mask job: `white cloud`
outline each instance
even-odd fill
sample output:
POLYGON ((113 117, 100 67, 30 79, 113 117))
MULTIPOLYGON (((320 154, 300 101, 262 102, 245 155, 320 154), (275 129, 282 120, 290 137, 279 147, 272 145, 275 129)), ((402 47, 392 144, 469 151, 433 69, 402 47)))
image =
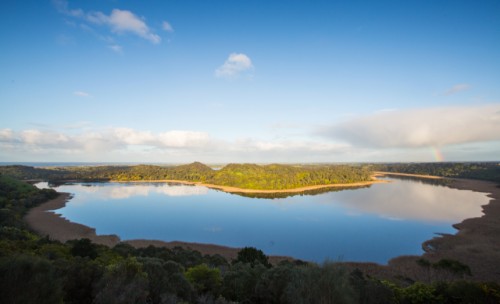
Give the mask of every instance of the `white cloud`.
MULTIPOLYGON (((127 10, 113 9, 110 15, 106 15, 104 12, 97 11, 86 13, 83 10, 79 9, 72 10, 68 8, 68 2, 63 0, 53 0, 54 5, 59 12, 65 15, 82 19, 92 24, 99 25, 105 25, 110 27, 112 33, 119 34, 132 33, 153 43, 153 44, 157 44, 161 42, 161 37, 153 32, 145 22, 144 18, 140 18, 132 12, 127 10)), ((83 25, 83 27, 88 27, 88 25, 83 25)), ((115 49, 111 48, 116 51, 116 46, 115 49)))
POLYGON ((461 83, 463 84, 457 84, 450 88, 446 91, 445 90, 444 95, 448 95, 447 96, 455 94, 459 92, 467 90, 471 88, 471 86, 470 85, 466 83, 461 83))
POLYGON ((114 128, 100 131, 89 131, 79 134, 67 134, 59 132, 44 131, 38 130, 25 130, 17 132, 7 129, 0 129, 0 143, 18 144, 20 146, 35 146, 40 149, 78 149, 92 151, 107 151, 125 149, 130 146, 147 146, 159 149, 195 149, 209 147, 212 141, 208 133, 195 131, 182 131, 176 130, 159 133, 155 133, 148 131, 139 131, 128 128, 114 128))
POLYGON ((231 53, 223 65, 218 68, 215 72, 215 76, 221 78, 232 78, 252 69, 253 67, 251 60, 248 56, 242 53, 231 53))
POLYGON ((135 34, 155 44, 161 43, 161 38, 157 35, 151 32, 151 31, 144 21, 139 18, 131 12, 126 10, 113 9, 111 15, 107 19, 106 23, 110 25, 113 32, 120 33, 130 32, 135 34))
POLYGON ((70 10, 68 7, 68 2, 64 0, 54 0, 52 1, 55 7, 58 11, 59 12, 66 15, 74 17, 80 17, 84 15, 84 12, 80 9, 76 9, 70 10))
POLYGON ((158 138, 159 142, 165 147, 177 148, 196 147, 203 147, 209 145, 211 140, 209 134, 205 132, 186 131, 182 131, 175 130, 158 134, 158 138))
POLYGON ((91 95, 89 93, 81 91, 76 91, 72 93, 75 95, 81 97, 91 97, 91 95))
POLYGON ((480 106, 455 106, 392 111, 388 112, 379 112, 363 117, 357 118, 323 129, 319 133, 335 139, 341 139, 358 146, 386 148, 412 148, 434 146, 440 147, 449 145, 464 144, 477 142, 500 141, 500 103, 480 106))
POLYGON ((10 141, 14 136, 14 134, 12 130, 10 129, 1 129, 0 132, 0 141, 10 141))
MULTIPOLYGON (((98 156, 101 161, 105 155, 136 155, 141 161, 146 156, 156 155, 156 160, 170 161, 172 157, 186 160, 192 159, 201 160, 201 156, 218 161, 233 161, 237 160, 250 161, 291 161, 318 155, 327 156, 336 153, 343 153, 349 145, 306 140, 302 141, 278 140, 269 141, 254 139, 244 139, 229 141, 213 138, 205 131, 172 130, 158 133, 127 128, 115 128, 100 130, 92 130, 86 128, 80 133, 76 133, 74 129, 63 132, 55 132, 43 130, 32 130, 14 131, 10 129, 0 129, 0 150, 4 149, 0 154, 25 155, 32 156, 33 153, 46 153, 55 157, 66 154, 79 155, 83 158, 87 159, 92 156, 98 156), (161 155, 166 155, 169 159, 163 159, 161 155)), ((127 158, 124 160, 133 161, 133 159, 127 158)), ((116 160, 115 156, 110 158, 116 160)))
POLYGON ((172 26, 169 22, 165 21, 163 21, 162 24, 162 29, 165 31, 170 32, 174 32, 174 30, 172 26))
POLYGON ((132 145, 141 145, 150 144, 155 142, 155 136, 151 132, 147 131, 138 131, 128 128, 115 128, 113 134, 118 140, 122 141, 127 144, 132 145))

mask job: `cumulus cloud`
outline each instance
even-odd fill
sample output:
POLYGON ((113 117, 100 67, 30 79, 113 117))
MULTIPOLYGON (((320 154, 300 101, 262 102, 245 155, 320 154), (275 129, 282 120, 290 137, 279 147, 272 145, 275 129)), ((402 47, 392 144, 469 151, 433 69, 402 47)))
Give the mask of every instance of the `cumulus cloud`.
POLYGON ((180 159, 195 159, 200 160, 201 155, 216 161, 233 161, 237 160, 250 161, 297 161, 319 155, 328 157, 336 153, 344 153, 350 145, 331 143, 323 141, 319 142, 311 140, 279 140, 239 139, 231 141, 217 139, 210 136, 207 132, 186 130, 171 130, 163 132, 155 132, 125 128, 115 128, 100 130, 94 130, 86 128, 82 133, 76 133, 74 129, 63 132, 55 132, 35 129, 16 131, 9 129, 0 129, 0 155, 26 155, 31 156, 35 153, 44 153, 53 155, 72 154, 87 158, 93 155, 98 156, 102 160, 103 155, 134 155, 142 160, 146 156, 156 155, 156 160, 163 155, 180 159))
POLYGON ((388 112, 379 112, 366 116, 357 118, 325 128, 319 133, 331 138, 344 140, 349 143, 359 146, 385 148, 413 148, 431 146, 443 146, 479 142, 500 141, 500 103, 480 106, 455 106, 392 111, 388 112))
POLYGON ((151 32, 150 28, 146 24, 146 23, 130 11, 117 9, 113 9, 109 16, 103 15, 101 12, 96 22, 100 23, 101 22, 110 26, 112 31, 116 33, 125 33, 129 32, 137 35, 155 44, 161 43, 161 37, 151 32))
POLYGON ((162 29, 165 31, 170 32, 174 32, 174 30, 172 26, 169 22, 165 21, 163 21, 162 24, 162 29))
POLYGON ((242 53, 231 53, 222 66, 216 69, 215 76, 221 78, 232 78, 252 69, 253 67, 251 60, 248 56, 242 53))
POLYGON ((179 131, 175 130, 158 134, 158 138, 159 142, 165 147, 178 148, 182 148, 189 147, 193 148, 198 147, 204 147, 210 144, 211 139, 208 133, 204 132, 188 131, 179 131))
MULTIPOLYGON (((90 24, 99 25, 104 25, 109 27, 112 33, 121 34, 131 33, 149 41, 155 44, 161 43, 161 37, 153 32, 143 19, 137 16, 132 12, 127 10, 113 9, 109 15, 99 11, 95 11, 87 13, 80 9, 69 9, 67 1, 61 0, 53 1, 54 5, 59 12, 65 15, 81 19, 86 21, 90 24)), ((115 47, 110 48, 116 51, 119 50, 115 47)), ((83 26, 87 27, 89 26, 85 25, 83 26)))
POLYGON ((205 132, 175 130, 154 134, 149 131, 139 131, 128 128, 117 128, 113 130, 113 137, 128 145, 144 145, 153 146, 159 148, 190 148, 203 147, 209 145, 211 141, 209 134, 205 132))
POLYGON ((0 144, 15 144, 19 146, 31 147, 35 147, 39 149, 75 149, 85 151, 108 151, 122 149, 132 146, 147 146, 159 149, 191 149, 204 148, 208 147, 212 144, 212 140, 207 132, 174 130, 160 133, 155 133, 148 131, 140 131, 128 128, 113 128, 101 131, 90 131, 79 134, 67 134, 59 132, 45 131, 30 129, 16 132, 10 129, 0 129, 0 144))
POLYGON ((12 130, 10 129, 0 129, 0 142, 2 142, 11 141, 14 136, 14 134, 12 130))
POLYGON ((450 95, 456 94, 456 93, 470 89, 471 86, 470 85, 466 83, 461 83, 463 84, 457 84, 445 91, 444 94, 445 95, 449 96, 450 95))

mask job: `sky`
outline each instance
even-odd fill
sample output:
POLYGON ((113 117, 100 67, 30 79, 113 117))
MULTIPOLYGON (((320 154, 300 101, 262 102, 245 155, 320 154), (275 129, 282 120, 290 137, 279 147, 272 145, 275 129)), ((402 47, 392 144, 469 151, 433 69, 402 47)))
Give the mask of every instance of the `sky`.
POLYGON ((250 162, 264 163, 492 161, 500 161, 500 1, 309 1, 179 0, 175 1, 63 0, 2 0, 0 7, 0 162, 36 162, 143 162, 186 163, 197 161, 209 163, 250 162))

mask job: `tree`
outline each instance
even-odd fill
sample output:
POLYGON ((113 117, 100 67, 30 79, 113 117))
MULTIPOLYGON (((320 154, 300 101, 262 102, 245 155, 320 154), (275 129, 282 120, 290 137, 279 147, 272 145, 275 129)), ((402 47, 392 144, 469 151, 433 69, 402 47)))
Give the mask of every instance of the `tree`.
POLYGON ((166 262, 158 258, 140 258, 139 261, 143 266, 143 270, 148 274, 148 289, 149 293, 148 298, 148 303, 161 303, 165 299, 173 299, 177 300, 179 298, 186 300, 190 300, 193 291, 192 287, 183 274, 183 267, 172 261, 166 262))
POLYGON ((91 242, 92 241, 86 238, 82 238, 82 239, 75 241, 74 240, 73 246, 71 250, 71 253, 73 256, 88 257, 91 259, 95 259, 98 255, 97 249, 96 248, 97 246, 91 242))
POLYGON ((104 269, 94 261, 85 258, 77 257, 70 262, 64 271, 66 275, 63 284, 65 294, 64 298, 64 302, 74 304, 83 303, 92 303, 95 293, 96 284, 102 277, 104 269))
POLYGON ((262 251, 253 247, 246 247, 241 250, 238 253, 236 260, 233 261, 233 263, 241 262, 242 263, 249 263, 253 266, 254 266, 259 263, 263 265, 268 268, 270 268, 271 264, 269 263, 268 258, 262 251))
POLYGON ((186 271, 185 275, 188 280, 200 294, 209 293, 215 296, 218 295, 221 285, 222 281, 221 277, 220 270, 216 268, 210 268, 205 264, 201 264, 190 268, 186 271))
POLYGON ((244 263, 238 262, 231 267, 224 275, 224 281, 222 293, 224 297, 232 301, 247 302, 255 302, 256 294, 256 287, 259 283, 263 274, 267 268, 258 262, 254 267, 249 263, 244 263))
POLYGON ((128 258, 115 264, 112 264, 108 266, 104 275, 99 283, 100 287, 95 299, 94 303, 119 304, 145 303, 148 293, 148 283, 147 274, 142 269, 141 264, 139 264, 135 258, 128 258))
POLYGON ((63 303, 60 278, 57 276, 54 266, 48 261, 38 257, 22 255, 20 256, 13 256, 0 259, 0 303, 43 303, 63 303))

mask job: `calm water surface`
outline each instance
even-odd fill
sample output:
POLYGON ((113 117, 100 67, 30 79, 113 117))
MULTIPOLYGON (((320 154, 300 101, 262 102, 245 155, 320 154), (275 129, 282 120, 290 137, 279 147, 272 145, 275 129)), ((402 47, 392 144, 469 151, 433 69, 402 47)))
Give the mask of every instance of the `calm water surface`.
POLYGON ((177 185, 161 183, 81 183, 58 186, 57 191, 73 193, 75 197, 63 208, 56 212, 72 221, 96 228, 97 234, 116 234, 123 239, 155 239, 167 241, 179 240, 189 242, 210 243, 235 247, 251 246, 261 249, 268 255, 286 255, 305 260, 322 262, 326 259, 349 261, 369 261, 383 263, 396 256, 422 253, 421 243, 433 237, 437 233, 455 233, 451 225, 466 218, 482 216, 482 210, 480 206, 489 203, 486 194, 432 185, 413 180, 391 179, 391 183, 375 184, 368 188, 346 190, 315 195, 307 195, 276 199, 261 199, 244 197, 198 186, 177 185))

